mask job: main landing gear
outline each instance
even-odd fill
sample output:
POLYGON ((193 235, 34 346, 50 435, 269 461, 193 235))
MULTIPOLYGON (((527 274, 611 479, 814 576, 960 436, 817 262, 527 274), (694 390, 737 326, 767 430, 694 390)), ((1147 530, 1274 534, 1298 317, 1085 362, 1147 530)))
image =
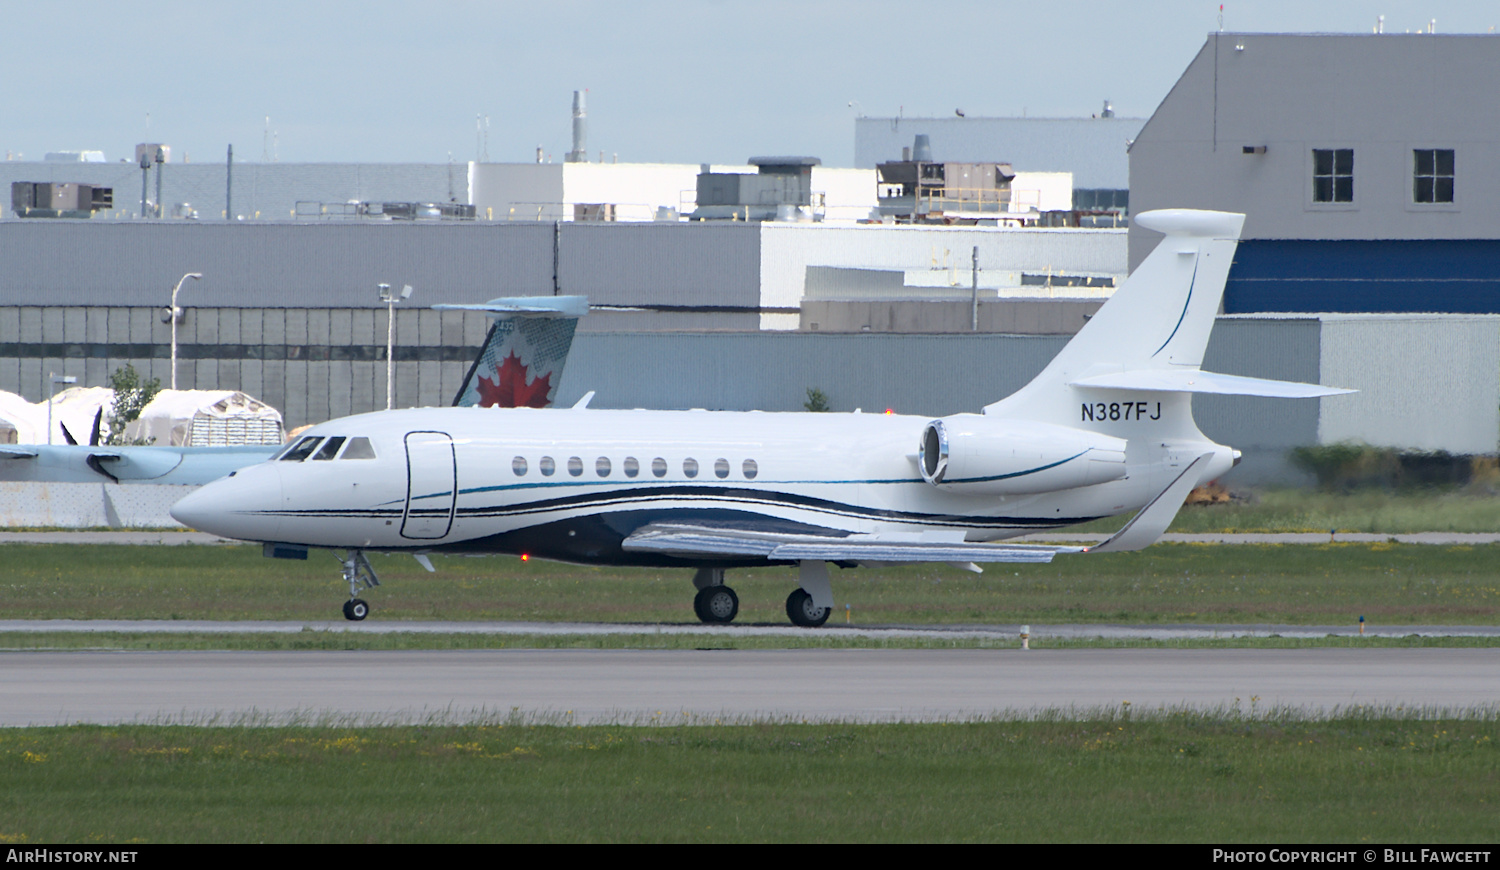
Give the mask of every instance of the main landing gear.
POLYGON ((728 624, 734 619, 738 612, 739 605, 738 598, 733 589, 724 584, 724 568, 698 568, 692 581, 699 590, 694 599, 694 610, 699 619, 706 624, 728 624))
MULTIPOLYGON (((786 599, 786 612, 793 625, 813 628, 825 625, 832 611, 831 587, 825 562, 818 561, 801 562, 798 587, 786 599)), ((734 590, 724 583, 724 568, 698 568, 694 575, 693 582, 698 591, 694 599, 694 610, 701 622, 708 624, 727 624, 733 621, 739 610, 738 598, 734 590)))
POLYGON ((348 582, 350 598, 343 606, 343 613, 346 619, 352 621, 362 621, 369 615, 370 607, 366 601, 356 597, 361 590, 376 587, 380 584, 368 560, 361 550, 349 550, 341 561, 344 579, 348 582))
POLYGON ((797 626, 810 628, 822 626, 831 614, 833 602, 830 580, 826 562, 809 560, 799 563, 799 587, 790 594, 786 602, 786 611, 791 622, 797 626))
POLYGON ((831 612, 831 607, 819 607, 814 603, 812 595, 802 588, 798 588, 789 595, 786 601, 786 612, 792 623, 798 626, 813 628, 821 626, 827 622, 831 612))

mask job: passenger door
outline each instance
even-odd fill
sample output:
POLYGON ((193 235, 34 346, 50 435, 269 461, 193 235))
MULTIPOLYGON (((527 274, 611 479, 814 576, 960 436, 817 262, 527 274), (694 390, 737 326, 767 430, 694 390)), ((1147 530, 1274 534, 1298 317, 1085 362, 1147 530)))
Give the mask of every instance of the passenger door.
POLYGON ((408 433, 405 439, 408 467, 407 495, 401 535, 406 538, 431 540, 446 537, 452 525, 457 493, 456 458, 451 437, 444 432, 420 431, 408 433))

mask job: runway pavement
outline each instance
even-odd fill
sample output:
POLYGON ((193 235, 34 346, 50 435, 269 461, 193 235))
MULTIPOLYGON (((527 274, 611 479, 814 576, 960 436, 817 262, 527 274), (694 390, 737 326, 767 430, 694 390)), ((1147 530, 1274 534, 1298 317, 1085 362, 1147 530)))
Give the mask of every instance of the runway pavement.
POLYGON ((510 712, 563 716, 580 723, 741 720, 752 718, 867 721, 927 721, 1129 705, 1135 711, 1172 707, 1252 709, 1290 707, 1315 713, 1361 705, 1459 709, 1494 704, 1500 699, 1500 649, 1430 649, 1170 650, 758 650, 736 651, 547 650, 336 652, 0 652, 0 725, 233 720, 240 716, 265 725, 298 717, 359 717, 378 722, 495 720, 510 712))

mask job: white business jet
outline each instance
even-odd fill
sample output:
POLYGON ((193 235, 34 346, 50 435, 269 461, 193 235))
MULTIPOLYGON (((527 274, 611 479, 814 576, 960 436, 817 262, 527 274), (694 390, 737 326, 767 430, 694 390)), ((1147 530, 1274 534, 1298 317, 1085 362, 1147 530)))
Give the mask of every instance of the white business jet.
POLYGON ((428 553, 509 554, 588 564, 695 568, 695 612, 706 623, 729 623, 738 611, 738 597, 724 581, 725 568, 799 564, 799 584, 785 602, 791 622, 808 627, 824 624, 834 604, 827 566, 941 561, 978 571, 977 562, 1049 562, 1056 554, 1134 550, 1149 546, 1166 529, 1192 488, 1231 469, 1239 453, 1202 435, 1191 416, 1191 393, 1315 398, 1348 390, 1203 372, 1200 367, 1244 217, 1240 214, 1167 209, 1138 215, 1136 222, 1167 237, 1033 382, 981 412, 938 418, 874 414, 592 410, 585 399, 571 409, 426 408, 369 413, 319 424, 273 459, 239 471, 179 501, 171 514, 189 527, 263 544, 267 556, 305 559, 310 548, 339 549, 350 594, 344 615, 358 621, 369 613, 359 590, 379 584, 364 552, 410 552, 431 571, 428 553), (1114 536, 1093 548, 997 543, 1004 539, 1134 511, 1136 515, 1114 536))

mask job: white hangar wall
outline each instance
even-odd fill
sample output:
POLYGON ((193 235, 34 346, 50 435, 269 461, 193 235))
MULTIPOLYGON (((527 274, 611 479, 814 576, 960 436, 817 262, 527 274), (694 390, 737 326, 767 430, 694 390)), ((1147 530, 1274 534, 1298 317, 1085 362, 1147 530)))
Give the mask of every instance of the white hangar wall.
POLYGON ((1360 389, 1358 394, 1321 400, 1318 443, 1360 440, 1372 445, 1463 454, 1495 453, 1500 421, 1500 398, 1495 389, 1496 372, 1500 370, 1500 316, 1426 315, 1398 316, 1350 315, 1321 316, 1321 372, 1325 383, 1360 389))

